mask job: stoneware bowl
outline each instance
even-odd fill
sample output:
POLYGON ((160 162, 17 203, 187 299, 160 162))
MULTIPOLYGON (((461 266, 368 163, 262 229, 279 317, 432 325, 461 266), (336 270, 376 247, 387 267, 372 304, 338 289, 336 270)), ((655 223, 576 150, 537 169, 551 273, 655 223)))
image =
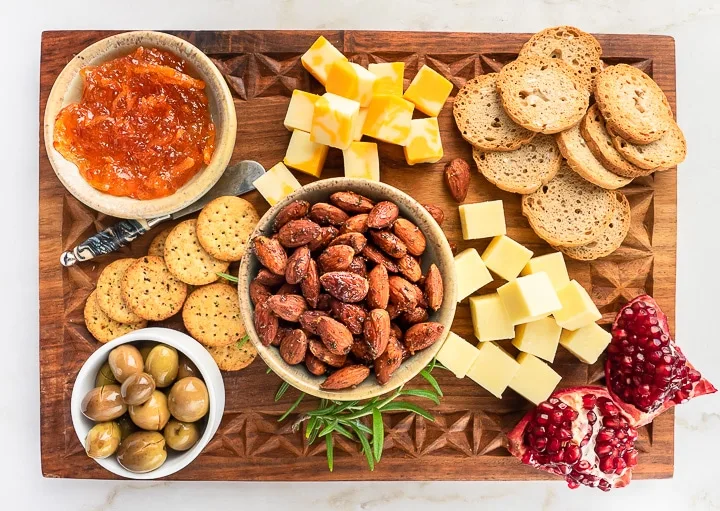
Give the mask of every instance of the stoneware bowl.
POLYGON ((379 385, 373 374, 356 388, 328 392, 319 388, 325 377, 312 375, 303 364, 290 366, 281 357, 277 348, 263 346, 254 327, 254 308, 249 295, 249 285, 261 267, 254 253, 249 250, 243 258, 239 271, 239 296, 243 320, 251 340, 267 365, 281 378, 299 390, 318 397, 344 401, 365 399, 384 394, 397 388, 416 376, 436 355, 450 329, 456 309, 456 283, 453 254, 444 233, 425 208, 407 194, 387 184, 361 179, 333 178, 320 180, 299 189, 271 208, 261 219, 253 235, 272 235, 275 215, 286 205, 297 199, 306 200, 312 204, 318 202, 329 202, 329 195, 339 191, 353 191, 377 201, 388 200, 398 205, 401 216, 413 222, 421 229, 427 240, 427 247, 421 261, 424 273, 433 262, 437 265, 442 275, 444 284, 444 300, 441 308, 430 315, 429 320, 441 323, 445 328, 442 338, 432 346, 417 353, 402 364, 386 385, 379 385))
POLYGON ((110 351, 120 345, 129 343, 136 344, 143 341, 148 341, 162 343, 172 347, 189 358, 197 367, 208 389, 210 404, 204 431, 196 444, 188 451, 176 452, 168 448, 168 455, 164 464, 156 470, 145 473, 136 473, 128 471, 119 464, 114 455, 104 459, 94 460, 110 472, 126 478, 147 480, 161 478, 177 472, 193 461, 205 447, 218 429, 223 415, 225 403, 225 389, 221 374, 215 362, 205 348, 192 338, 180 331, 155 327, 138 330, 125 335, 103 345, 90 356, 79 372, 74 385, 71 400, 71 412, 74 429, 80 441, 84 445, 87 434, 95 423, 84 416, 81 411, 81 404, 84 397, 95 385, 95 378, 102 365, 107 361, 110 351))
POLYGON ((223 173, 231 158, 237 130, 236 115, 231 93, 222 75, 209 58, 197 48, 183 39, 163 33, 148 31, 137 31, 114 35, 91 45, 73 58, 58 76, 49 95, 44 117, 44 134, 46 150, 52 166, 61 182, 72 195, 91 208, 109 215, 122 218, 152 218, 172 213, 194 202, 211 188, 223 173), (176 54, 188 63, 191 75, 204 81, 211 116, 216 128, 215 150, 209 165, 199 171, 192 179, 170 196, 157 199, 143 200, 109 195, 94 188, 85 181, 74 164, 66 160, 53 147, 54 123, 58 113, 65 106, 80 100, 84 85, 79 73, 86 66, 99 64, 130 53, 140 46, 159 48, 176 54))

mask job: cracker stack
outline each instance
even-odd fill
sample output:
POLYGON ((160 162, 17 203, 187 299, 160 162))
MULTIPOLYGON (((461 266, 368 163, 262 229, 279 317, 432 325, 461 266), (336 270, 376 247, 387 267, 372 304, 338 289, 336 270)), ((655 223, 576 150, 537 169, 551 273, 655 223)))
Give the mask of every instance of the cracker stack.
POLYGON ((462 136, 474 147, 473 156, 479 171, 489 182, 506 191, 523 194, 523 212, 537 235, 572 258, 590 260, 609 255, 621 245, 630 227, 630 205, 622 193, 615 191, 629 184, 633 179, 671 168, 683 161, 686 155, 686 143, 663 91, 650 77, 637 68, 622 63, 604 68, 601 45, 593 36, 574 27, 560 26, 546 29, 532 36, 519 53, 517 60, 509 63, 498 73, 491 73, 469 80, 459 92, 454 105, 454 117, 462 136))
POLYGON ((207 204, 197 219, 186 220, 157 234, 149 246, 148 255, 137 259, 127 258, 115 260, 104 268, 98 280, 97 287, 87 299, 84 312, 85 322, 89 332, 99 341, 104 343, 129 332, 147 326, 148 321, 162 321, 181 313, 184 325, 189 334, 206 347, 221 370, 235 371, 245 368, 255 359, 257 352, 251 343, 246 341, 246 331, 241 319, 237 288, 219 280, 218 273, 226 272, 230 264, 241 259, 247 248, 247 242, 259 219, 258 214, 249 202, 237 197, 220 197, 207 204))

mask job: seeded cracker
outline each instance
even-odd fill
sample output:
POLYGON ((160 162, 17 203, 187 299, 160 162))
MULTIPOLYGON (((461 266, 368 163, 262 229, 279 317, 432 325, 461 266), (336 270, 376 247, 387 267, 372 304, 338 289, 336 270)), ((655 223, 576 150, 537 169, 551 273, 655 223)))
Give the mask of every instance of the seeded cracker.
POLYGON ((145 256, 137 260, 127 268, 121 284, 122 296, 130 309, 139 316, 148 320, 159 321, 169 318, 180 311, 187 295, 187 285, 173 276, 168 270, 162 258, 155 256, 145 256))
POLYGON ((207 347, 208 351, 217 364, 219 369, 225 371, 238 371, 243 369, 250 365, 255 359, 257 355, 257 351, 250 341, 246 341, 240 348, 236 347, 238 343, 234 343, 227 346, 217 347, 207 347))
POLYGON ((162 257, 164 257, 164 250, 165 242, 170 232, 172 231, 173 227, 168 227, 157 234, 150 244, 148 248, 148 255, 162 257))
POLYGON ((97 293, 95 289, 87 299, 84 310, 84 318, 86 326, 91 335, 101 343, 105 343, 135 330, 143 328, 147 325, 146 321, 141 321, 136 323, 128 324, 118 322, 112 319, 101 310, 96 299, 97 293))
POLYGON ((237 290, 233 287, 224 283, 216 283, 198 288, 190 294, 183 308, 183 322, 190 335, 204 345, 216 347, 229 345, 237 342, 247 333, 242 321, 237 290))
POLYGON ((231 196, 224 196, 213 200, 202 209, 197 220, 197 237, 202 247, 212 256, 221 261, 239 261, 246 251, 249 238, 259 220, 259 215, 251 204, 242 198, 231 196))
POLYGON ((105 267, 98 278, 97 285, 97 303, 101 310, 107 314, 111 319, 120 323, 136 323, 142 321, 143 319, 130 310, 123 299, 121 291, 121 281, 127 269, 135 260, 131 258, 123 258, 112 262, 105 267))
POLYGON ((191 219, 182 222, 175 227, 168 236, 165 245, 164 257, 169 271, 178 279, 188 284, 195 285, 210 284, 218 279, 217 272, 226 272, 230 262, 220 261, 206 252, 200 244, 196 232, 197 220, 191 219))

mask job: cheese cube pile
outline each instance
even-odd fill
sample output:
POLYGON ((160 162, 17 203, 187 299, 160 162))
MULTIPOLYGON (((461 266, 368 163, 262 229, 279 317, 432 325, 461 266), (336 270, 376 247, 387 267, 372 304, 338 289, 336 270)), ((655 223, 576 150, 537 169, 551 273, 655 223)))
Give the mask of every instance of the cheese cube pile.
POLYGON ((511 339, 515 338, 515 327, 510 318, 497 293, 478 296, 472 296, 469 300, 474 331, 476 338, 481 342, 511 339))
POLYGON ((526 323, 517 326, 516 334, 512 344, 520 351, 531 354, 550 362, 554 360, 561 334, 562 329, 551 316, 526 323))
POLYGON ((516 325, 533 321, 547 316, 561 309, 561 304, 549 278, 546 273, 538 273, 515 279, 498 288, 497 292, 512 322, 516 325))
POLYGON ((464 378, 468 371, 475 361, 479 354, 478 350, 471 344, 461 337, 454 333, 450 332, 437 355, 437 361, 444 365, 448 369, 454 373, 457 378, 464 378))
POLYGON ((373 94, 377 95, 384 94, 388 94, 402 96, 404 85, 403 81, 404 77, 404 63, 400 62, 395 62, 391 63, 369 63, 368 70, 375 75, 377 79, 374 83, 374 87, 373 94))
POLYGON ((300 130, 294 130, 284 158, 283 163, 287 166, 317 177, 320 175, 323 166, 328 153, 328 147, 324 145, 312 141, 311 134, 300 130))
POLYGON ((501 399, 503 393, 515 376, 519 368, 518 362, 510 355, 500 347, 491 342, 486 343, 481 343, 478 348, 479 354, 466 375, 496 397, 501 399))
POLYGON ((576 330, 599 320, 602 316, 587 292, 577 281, 573 280, 556 293, 563 307, 554 312, 555 319, 560 326, 567 330, 576 330))
POLYGON ((352 63, 345 60, 338 60, 330 68, 326 84, 326 91, 358 102, 360 106, 367 107, 373 96, 374 84, 377 78, 376 75, 356 63, 352 63))
POLYGON ((509 387, 536 405, 548 399, 561 380, 561 376, 549 366, 533 355, 528 353, 520 353, 517 359, 519 368, 510 382, 509 387))
POLYGON ((363 127, 362 133, 376 139, 393 144, 402 146, 407 145, 410 134, 412 117, 414 105, 398 96, 385 94, 374 96, 368 107, 367 115, 363 127))

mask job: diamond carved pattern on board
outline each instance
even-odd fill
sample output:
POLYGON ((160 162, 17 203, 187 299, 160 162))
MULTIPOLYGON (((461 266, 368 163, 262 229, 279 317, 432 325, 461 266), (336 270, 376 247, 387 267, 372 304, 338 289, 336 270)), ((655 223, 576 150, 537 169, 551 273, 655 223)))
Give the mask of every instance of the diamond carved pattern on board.
POLYGON ((444 55, 426 55, 426 64, 430 67, 438 72, 454 84, 457 89, 462 88, 467 80, 471 79, 481 73, 480 55, 476 54, 464 55, 451 54, 451 55, 446 54, 444 55))
POLYGON ((485 73, 497 73, 507 64, 517 58, 517 54, 513 53, 492 53, 488 54, 480 54, 480 66, 484 74, 485 73))
POLYGON ((225 59, 219 58, 210 58, 225 77, 230 87, 240 99, 244 100, 248 99, 246 82, 248 69, 249 54, 243 54, 225 59))
POLYGON ((278 422, 279 415, 261 414, 249 414, 245 427, 246 437, 246 448, 249 455, 259 457, 299 457, 303 455, 304 449, 300 431, 292 431, 292 421, 288 419, 282 422, 278 422))
POLYGON ((276 96, 291 96, 294 89, 308 90, 309 86, 309 75, 303 67, 300 59, 302 54, 289 54, 285 53, 275 54, 267 54, 255 53, 250 61, 250 75, 248 86, 248 98, 276 96))
POLYGON ((632 259, 627 259, 614 255, 607 258, 594 261, 591 267, 592 297, 603 316, 600 324, 610 324, 621 307, 631 299, 641 294, 647 293, 652 294, 652 273, 654 258, 651 254, 632 259))

